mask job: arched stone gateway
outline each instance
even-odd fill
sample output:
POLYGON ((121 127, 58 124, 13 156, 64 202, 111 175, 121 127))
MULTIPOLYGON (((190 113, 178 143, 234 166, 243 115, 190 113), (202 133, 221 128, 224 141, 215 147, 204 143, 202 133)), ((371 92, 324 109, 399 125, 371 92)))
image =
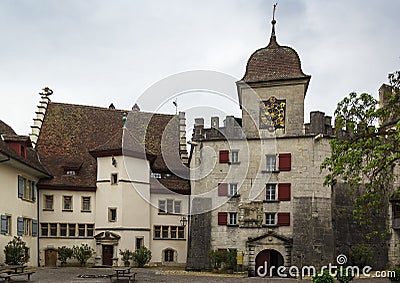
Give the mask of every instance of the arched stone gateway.
POLYGON ((262 277, 269 276, 277 276, 278 274, 278 268, 282 266, 284 266, 284 259, 283 257, 278 251, 270 249, 266 249, 258 253, 255 260, 255 268, 256 276, 262 277))

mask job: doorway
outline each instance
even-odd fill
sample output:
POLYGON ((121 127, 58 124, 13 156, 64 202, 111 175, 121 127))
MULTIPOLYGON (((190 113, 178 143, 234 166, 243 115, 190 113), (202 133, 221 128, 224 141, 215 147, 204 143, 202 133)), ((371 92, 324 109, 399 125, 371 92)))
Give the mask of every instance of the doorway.
POLYGON ((56 267, 57 263, 57 251, 54 249, 49 249, 45 250, 45 266, 48 267, 56 267))
POLYGON ((102 264, 105 266, 112 266, 113 264, 114 246, 112 245, 103 245, 102 248, 102 264))
POLYGON ((267 249, 258 253, 256 257, 255 264, 256 262, 256 268, 255 270, 256 276, 262 276, 260 277, 269 276, 278 276, 277 272, 278 268, 279 267, 284 265, 284 261, 283 257, 278 251, 269 249, 267 249), (265 270, 265 267, 267 267, 267 270, 265 270))

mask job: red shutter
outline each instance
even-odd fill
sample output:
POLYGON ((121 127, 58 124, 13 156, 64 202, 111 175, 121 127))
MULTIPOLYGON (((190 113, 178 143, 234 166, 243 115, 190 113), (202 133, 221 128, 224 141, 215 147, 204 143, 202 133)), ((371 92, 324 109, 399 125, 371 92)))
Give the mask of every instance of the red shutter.
POLYGON ((290 201, 291 199, 291 184, 289 183, 282 183, 278 184, 278 200, 283 201, 290 201))
POLYGON ((229 150, 220 150, 219 153, 219 163, 228 163, 229 161, 229 150))
POLYGON ((278 213, 278 226, 290 226, 290 213, 278 213))
POLYGON ((291 169, 291 153, 286 153, 282 154, 279 154, 279 171, 290 171, 291 169))
POLYGON ((227 196, 228 194, 228 184, 226 183, 219 183, 218 186, 218 196, 227 196))
POLYGON ((226 212, 218 212, 218 225, 227 225, 227 221, 228 213, 226 212))

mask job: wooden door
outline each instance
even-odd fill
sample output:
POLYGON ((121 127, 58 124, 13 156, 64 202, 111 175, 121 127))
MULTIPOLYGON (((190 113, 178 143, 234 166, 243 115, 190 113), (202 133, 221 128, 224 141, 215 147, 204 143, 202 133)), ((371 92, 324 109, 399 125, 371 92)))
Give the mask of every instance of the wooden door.
POLYGON ((56 267, 57 261, 57 251, 53 249, 49 249, 45 250, 45 266, 48 267, 56 267))
POLYGON ((270 251, 268 250, 264 250, 257 254, 255 262, 256 263, 255 268, 255 275, 260 277, 269 276, 270 264, 270 251))
POLYGON ((113 261, 114 247, 113 245, 103 245, 102 248, 102 257, 103 265, 106 266, 111 266, 113 265, 113 261))

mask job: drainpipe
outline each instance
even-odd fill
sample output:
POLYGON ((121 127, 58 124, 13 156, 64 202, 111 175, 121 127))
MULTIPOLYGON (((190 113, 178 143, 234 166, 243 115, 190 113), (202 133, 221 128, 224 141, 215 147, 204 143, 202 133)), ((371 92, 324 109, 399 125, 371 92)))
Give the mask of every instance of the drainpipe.
POLYGON ((37 209, 37 263, 39 268, 40 266, 40 243, 39 239, 40 225, 40 215, 39 217, 40 210, 39 205, 40 201, 39 192, 38 186, 36 184, 36 191, 37 209))

